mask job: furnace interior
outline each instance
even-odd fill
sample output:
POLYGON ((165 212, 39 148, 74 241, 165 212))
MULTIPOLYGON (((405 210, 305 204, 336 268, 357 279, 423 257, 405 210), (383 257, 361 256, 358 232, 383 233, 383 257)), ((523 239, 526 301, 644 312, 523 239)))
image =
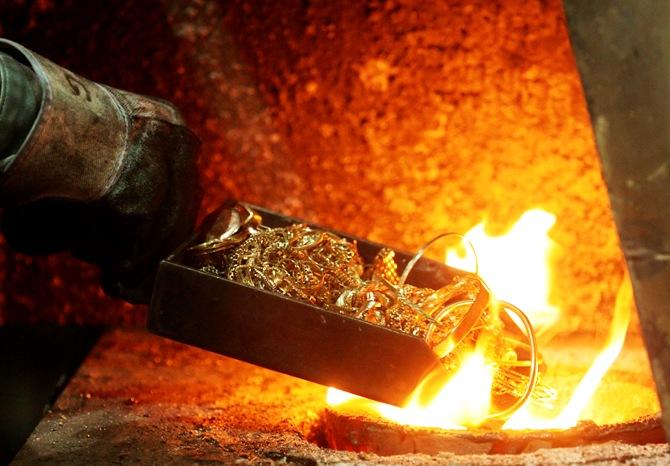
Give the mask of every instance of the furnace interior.
MULTIPOLYGON (((560 0, 451 0, 447 2, 389 1, 343 2, 287 1, 184 2, 173 0, 132 1, 118 0, 97 6, 79 0, 26 2, 11 0, 0 17, 0 35, 16 40, 85 76, 121 88, 173 100, 203 142, 200 163, 204 193, 203 215, 229 198, 237 198, 410 251, 441 231, 465 231, 487 219, 491 235, 505 231, 528 209, 540 207, 557 216, 550 235, 557 245, 553 260, 552 300, 561 310, 558 332, 599 343, 607 329, 624 266, 601 172, 585 103, 567 33, 560 0)), ((96 271, 64 255, 32 259, 3 248, 0 276, 3 286, 0 323, 56 322, 65 323, 142 325, 147 311, 104 297, 96 282, 96 271)), ((639 327, 635 319, 631 325, 632 343, 640 348, 639 327)), ((648 401, 648 414, 659 410, 653 392, 648 401)), ((643 383, 654 390, 647 368, 643 383)))
MULTIPOLYGON (((492 234, 508 228, 525 210, 541 206, 559 218, 550 235, 559 245, 554 268, 554 300, 564 311, 560 324, 565 331, 604 331, 624 268, 560 1, 363 2, 355 4, 323 2, 205 2, 202 6, 167 0, 139 5, 119 0, 99 9, 75 0, 61 2, 9 3, 0 22, 0 33, 26 45, 81 74, 121 88, 157 95, 174 101, 203 141, 200 165, 205 196, 203 215, 231 196, 412 251, 441 230, 465 231, 486 218, 492 234)), ((5 250, 2 280, 6 291, 1 314, 4 322, 52 321, 99 323, 142 323, 143 313, 104 298, 95 284, 95 271, 64 256, 32 259, 5 250)))

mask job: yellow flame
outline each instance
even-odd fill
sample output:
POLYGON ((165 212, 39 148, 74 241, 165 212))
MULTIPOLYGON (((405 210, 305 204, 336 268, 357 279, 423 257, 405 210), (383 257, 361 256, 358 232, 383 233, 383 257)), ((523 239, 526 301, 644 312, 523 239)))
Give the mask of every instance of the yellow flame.
POLYGON ((491 389, 493 381, 493 370, 486 362, 482 352, 477 351, 467 358, 457 372, 428 404, 420 402, 422 387, 417 390, 407 407, 403 408, 382 404, 379 408, 380 414, 388 419, 404 424, 413 426, 436 427, 447 429, 455 429, 467 426, 477 426, 484 422, 489 413, 491 401, 491 389))
POLYGON ((338 389, 333 387, 329 387, 327 391, 326 401, 328 405, 333 406, 337 406, 345 403, 353 399, 358 398, 357 396, 347 392, 338 389))
POLYGON ((489 413, 491 401, 491 389, 493 381, 493 369, 485 362, 484 349, 479 347, 466 358, 460 368, 428 403, 422 400, 426 388, 432 381, 430 376, 417 388, 406 407, 402 408, 369 400, 332 388, 327 391, 327 403, 332 406, 352 403, 354 408, 373 411, 385 418, 395 422, 411 426, 432 427, 447 429, 463 429, 469 426, 477 426, 484 422, 489 413))
POLYGON ((632 287, 627 272, 617 295, 613 317, 610 326, 608 337, 604 348, 579 383, 565 408, 556 417, 547 419, 533 414, 531 405, 527 404, 514 414, 503 427, 507 429, 564 429, 576 425, 604 376, 619 355, 624 343, 631 313, 632 287))
MULTIPOLYGON (((559 318, 559 309, 548 302, 551 280, 550 254, 554 245, 548 234, 556 220, 555 216, 541 209, 526 211, 506 234, 496 237, 487 236, 484 223, 480 223, 465 235, 475 249, 479 262, 479 273, 497 298, 512 303, 523 310, 536 328, 547 330, 559 318)), ((491 407, 491 389, 494 375, 492 368, 486 361, 479 343, 474 353, 467 357, 455 375, 426 403, 424 390, 427 380, 421 384, 405 408, 399 408, 367 400, 330 387, 327 400, 330 406, 344 405, 377 413, 386 418, 405 425, 457 429, 479 425, 485 421, 491 407)), ((623 344, 630 316, 630 304, 632 296, 630 281, 626 277, 618 296, 606 346, 578 385, 565 408, 558 412, 540 415, 534 412, 529 402, 505 423, 505 429, 532 429, 565 428, 575 426, 603 377, 618 355, 623 344)), ((450 266, 472 271, 472 257, 462 257, 453 250, 446 253, 445 259, 450 266)))
MULTIPOLYGON (((477 225, 464 235, 476 251, 479 264, 479 273, 498 299, 510 302, 524 311, 537 331, 547 328, 556 322, 559 315, 559 309, 549 303, 550 277, 549 257, 555 244, 547 234, 557 220, 554 215, 541 209, 533 209, 525 212, 513 226, 509 232, 501 236, 491 237, 485 231, 485 222, 477 225)), ((472 258, 459 256, 457 252, 450 250, 446 256, 446 263, 453 267, 472 271, 472 258)))

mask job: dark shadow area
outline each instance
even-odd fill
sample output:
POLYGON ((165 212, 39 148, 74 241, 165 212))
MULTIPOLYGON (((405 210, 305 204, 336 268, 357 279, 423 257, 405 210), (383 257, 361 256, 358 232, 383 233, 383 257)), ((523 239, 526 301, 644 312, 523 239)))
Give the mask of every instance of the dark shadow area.
POLYGON ((61 392, 101 334, 101 328, 48 325, 37 325, 35 326, 12 326, 0 327, 0 464, 6 464, 13 458, 43 416, 61 392))

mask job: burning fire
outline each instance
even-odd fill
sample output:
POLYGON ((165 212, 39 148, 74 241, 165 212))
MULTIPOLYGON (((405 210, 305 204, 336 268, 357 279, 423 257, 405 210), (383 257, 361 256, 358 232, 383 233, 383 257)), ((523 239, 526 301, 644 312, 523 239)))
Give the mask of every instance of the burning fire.
POLYGON ((382 403, 373 402, 349 393, 330 387, 327 394, 327 401, 329 405, 334 406, 355 400, 363 404, 371 404, 379 414, 388 419, 398 423, 412 426, 433 427, 454 430, 463 429, 467 426, 475 426, 481 424, 486 418, 489 412, 491 397, 491 388, 493 381, 493 370, 486 362, 482 351, 476 351, 466 358, 461 368, 426 406, 421 400, 422 388, 431 381, 429 376, 417 389, 406 407, 402 408, 382 403))
MULTIPOLYGON (((526 312, 537 332, 546 329, 555 323, 559 315, 559 309, 549 303, 548 297, 551 283, 549 262, 554 244, 548 235, 556 220, 555 216, 541 209, 532 209, 524 213, 507 234, 496 237, 489 236, 485 231, 485 226, 483 222, 477 225, 465 235, 476 251, 479 264, 479 273, 498 299, 510 302, 526 312)), ((472 261, 468 256, 463 257, 451 250, 446 253, 446 264, 456 268, 473 271, 472 261)))
MULTIPOLYGON (((493 237, 486 234, 484 223, 480 223, 464 236, 473 246, 479 261, 479 273, 497 298, 513 303, 525 311, 540 334, 550 328, 559 317, 559 309, 548 302, 551 281, 550 255, 554 246, 548 234, 556 220, 555 216, 541 209, 526 211, 510 230, 502 236, 493 237)), ((328 389, 327 402, 330 406, 344 405, 377 413, 383 417, 405 425, 451 429, 461 429, 480 425, 486 420, 491 408, 491 390, 494 375, 492 366, 485 360, 483 348, 478 345, 450 380, 427 402, 422 397, 425 385, 430 384, 430 376, 419 386, 406 407, 400 408, 372 401, 332 388, 328 389)), ((507 429, 553 429, 566 428, 576 425, 603 377, 617 357, 623 345, 629 321, 632 295, 630 282, 626 276, 618 295, 607 343, 572 394, 566 406, 557 412, 537 412, 529 401, 502 426, 507 429)), ((450 266, 472 271, 472 257, 464 257, 453 251, 447 251, 446 261, 450 266)))
POLYGON ((503 428, 514 429, 561 429, 571 427, 575 425, 598 387, 600 382, 619 354, 622 348, 630 319, 632 294, 632 286, 627 273, 618 292, 613 318, 611 322, 607 341, 604 350, 599 354, 574 391, 568 403, 556 417, 542 417, 534 413, 530 404, 526 404, 507 421, 503 428))

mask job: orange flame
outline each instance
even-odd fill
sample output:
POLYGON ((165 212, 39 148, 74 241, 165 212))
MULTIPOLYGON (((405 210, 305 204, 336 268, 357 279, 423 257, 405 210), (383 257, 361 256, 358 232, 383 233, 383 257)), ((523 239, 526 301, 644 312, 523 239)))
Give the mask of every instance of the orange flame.
MULTIPOLYGON (((476 251, 479 264, 479 273, 498 299, 510 302, 525 311, 537 332, 547 328, 555 323, 559 315, 559 309, 548 302, 551 279, 549 263, 554 244, 548 235, 556 220, 555 216, 541 209, 533 209, 525 212, 506 234, 495 237, 489 236, 485 231, 485 223, 480 223, 464 235, 476 251)), ((451 249, 446 256, 446 261, 450 266, 464 270, 471 270, 472 260, 468 257, 461 257, 451 249)))
MULTIPOLYGON (((485 233, 485 223, 480 223, 465 235, 477 253, 479 264, 479 273, 497 298, 510 302, 523 309, 540 334, 552 326, 559 317, 559 309, 549 302, 551 278, 550 256, 554 245, 548 234, 556 220, 555 216, 540 209, 526 211, 509 231, 502 236, 492 237, 485 233)), ((332 388, 328 390, 327 401, 330 406, 343 405, 376 413, 388 419, 405 425, 457 429, 480 425, 485 421, 491 408, 491 389, 493 381, 493 368, 485 361, 483 348, 478 345, 474 353, 468 356, 462 366, 428 402, 421 400, 427 380, 419 386, 406 407, 399 408, 367 400, 332 388)), ((627 280, 620 290, 607 344, 575 390, 568 404, 558 413, 541 416, 533 412, 530 401, 508 420, 504 427, 508 429, 533 428, 566 428, 576 424, 603 377, 618 355, 623 344, 630 316, 631 287, 627 280)), ((472 270, 472 258, 461 256, 453 251, 447 251, 445 257, 448 265, 466 270, 472 270)))
POLYGON ((355 401, 357 408, 375 411, 383 417, 398 423, 412 426, 433 427, 453 430, 482 424, 488 416, 491 402, 491 389, 493 381, 493 370, 485 361, 483 349, 479 348, 466 358, 460 368, 428 403, 421 400, 424 389, 431 381, 430 376, 419 385, 406 407, 402 408, 382 403, 375 402, 332 388, 328 389, 327 400, 329 405, 334 406, 355 401))
POLYGON ((627 272, 618 293, 606 344, 604 349, 598 356, 575 389, 568 403, 558 415, 554 417, 541 416, 533 413, 531 404, 527 404, 514 414, 503 427, 507 429, 564 429, 576 425, 604 376, 616 359, 623 346, 631 315, 632 287, 627 272))

